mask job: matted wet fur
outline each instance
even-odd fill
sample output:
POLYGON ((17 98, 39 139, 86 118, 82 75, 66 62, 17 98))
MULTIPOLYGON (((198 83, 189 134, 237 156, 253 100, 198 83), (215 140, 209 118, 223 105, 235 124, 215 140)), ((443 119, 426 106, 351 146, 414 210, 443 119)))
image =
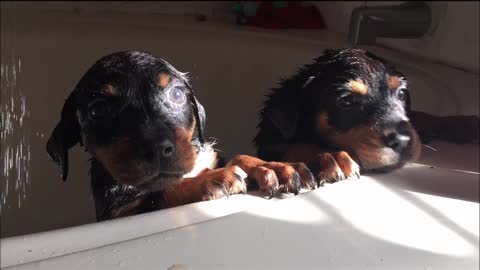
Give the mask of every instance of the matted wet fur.
POLYGON ((266 161, 303 162, 310 168, 318 183, 333 182, 353 176, 358 176, 361 170, 387 171, 402 167, 406 162, 419 158, 421 145, 417 133, 409 121, 409 98, 407 78, 377 55, 358 49, 342 49, 340 50, 327 50, 311 64, 305 65, 293 76, 285 80, 269 94, 260 113, 258 132, 254 140, 258 150, 259 158, 266 161))
POLYGON ((217 155, 211 143, 204 140, 206 115, 204 108, 197 100, 185 74, 180 72, 164 60, 157 58, 146 52, 124 51, 106 56, 96 62, 83 76, 64 104, 60 121, 47 142, 47 151, 52 159, 61 167, 61 179, 66 180, 68 173, 68 150, 80 142, 91 155, 91 184, 95 202, 97 221, 147 212, 163 208, 204 200, 208 200, 246 191, 245 174, 239 167, 233 166, 217 169, 217 155))

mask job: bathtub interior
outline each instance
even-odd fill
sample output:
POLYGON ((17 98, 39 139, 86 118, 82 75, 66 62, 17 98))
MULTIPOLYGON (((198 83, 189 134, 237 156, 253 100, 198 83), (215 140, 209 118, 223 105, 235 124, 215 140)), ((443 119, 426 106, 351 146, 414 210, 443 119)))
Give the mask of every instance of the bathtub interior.
MULTIPOLYGON (((323 49, 347 47, 345 38, 323 31, 287 31, 282 33, 234 26, 214 22, 198 23, 188 18, 169 18, 152 16, 147 19, 140 15, 129 15, 65 13, 50 13, 35 14, 23 11, 14 15, 14 25, 2 30, 2 56, 5 42, 9 42, 5 48, 12 57, 6 60, 2 57, 2 66, 21 62, 21 70, 18 74, 16 87, 24 93, 29 112, 23 124, 28 127, 31 157, 28 168, 31 180, 26 189, 26 197, 18 200, 19 191, 12 187, 1 210, 2 237, 32 233, 94 222, 93 202, 90 193, 88 172, 89 166, 87 154, 78 146, 70 150, 70 175, 66 183, 61 182, 58 169, 48 158, 45 151, 45 142, 59 119, 59 113, 65 99, 88 67, 99 58, 111 52, 130 49, 145 50, 165 59, 182 71, 190 73, 192 83, 199 99, 207 111, 207 136, 217 138, 217 146, 227 158, 235 153, 255 154, 251 141, 255 134, 257 114, 264 96, 282 78, 293 74, 299 66, 311 62, 323 49)), ((478 114, 478 75, 408 57, 384 48, 370 47, 372 51, 404 67, 403 72, 410 78, 413 108, 440 115, 451 114, 478 114)))

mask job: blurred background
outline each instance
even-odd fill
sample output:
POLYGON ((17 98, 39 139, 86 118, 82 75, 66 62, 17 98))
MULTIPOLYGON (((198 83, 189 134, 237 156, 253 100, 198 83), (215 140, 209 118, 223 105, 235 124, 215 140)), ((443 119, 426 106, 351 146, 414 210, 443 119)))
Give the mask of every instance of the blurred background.
POLYGON ((479 114, 479 2, 446 1, 442 2, 425 2, 429 16, 423 15, 423 10, 416 7, 397 10, 406 1, 321 1, 301 2, 277 1, 260 3, 256 1, 226 2, 222 1, 136 2, 15 2, 1 1, 1 167, 0 184, 1 238, 94 222, 93 199, 90 194, 90 187, 88 155, 78 146, 70 150, 70 174, 66 183, 61 182, 59 169, 48 159, 45 149, 46 141, 59 119, 64 100, 87 69, 100 57, 120 50, 138 50, 147 51, 166 60, 182 72, 189 72, 194 89, 207 112, 207 136, 216 138, 218 147, 227 158, 235 154, 255 154, 252 140, 256 132, 257 114, 265 95, 280 79, 294 74, 299 66, 312 62, 324 49, 356 46, 370 50, 394 63, 409 79, 413 109, 439 115, 479 114), (384 29, 392 29, 399 24, 403 26, 391 32, 378 30, 384 27, 353 20, 351 14, 355 12, 376 12, 387 19, 398 20, 384 29), (374 8, 386 5, 392 7, 380 10, 374 8))

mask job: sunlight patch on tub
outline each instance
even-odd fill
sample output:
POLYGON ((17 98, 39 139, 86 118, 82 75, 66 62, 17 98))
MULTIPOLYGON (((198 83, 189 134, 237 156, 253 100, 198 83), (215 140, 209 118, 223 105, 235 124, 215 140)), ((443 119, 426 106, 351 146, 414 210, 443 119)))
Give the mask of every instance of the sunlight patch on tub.
POLYGON ((423 194, 422 195, 412 192, 407 192, 413 197, 424 204, 428 205, 431 209, 432 214, 437 216, 440 221, 444 220, 457 228, 457 234, 462 233, 460 234, 468 235, 471 242, 478 244, 480 239, 480 234, 479 230, 480 226, 480 204, 462 200, 448 199, 438 196, 423 194))
POLYGON ((182 208, 185 209, 186 213, 190 215, 193 213, 207 217, 211 219, 228 215, 240 212, 251 209, 268 202, 267 200, 249 195, 237 194, 210 201, 206 201, 188 205, 178 207, 178 209, 182 208))
POLYGON ((279 201, 267 201, 266 199, 264 204, 260 204, 248 211, 249 214, 276 220, 280 220, 295 223, 309 224, 312 223, 324 223, 328 221, 328 215, 320 209, 314 204, 309 201, 303 195, 297 195, 296 197, 283 199, 279 201))
POLYGON ((464 173, 478 175, 480 175, 480 173, 478 172, 466 170, 462 170, 454 169, 454 171, 464 173))
MULTIPOLYGON (((444 223, 419 205, 410 201, 399 193, 393 192, 375 181, 372 178, 363 176, 363 180, 369 181, 363 185, 366 190, 356 190, 355 192, 371 194, 363 200, 357 200, 355 204, 346 202, 343 206, 341 201, 334 206, 342 217, 344 218, 357 229, 373 237, 397 244, 414 248, 446 255, 463 256, 470 255, 478 251, 478 246, 472 245, 472 242, 466 240, 444 223)), ((458 209, 464 220, 474 212, 474 203, 468 203, 463 209, 458 209)), ((427 196, 418 194, 414 195, 419 198, 424 198, 427 196)), ((446 198, 441 198, 442 201, 451 200, 447 204, 454 201, 446 198)), ((414 193, 401 190, 401 192, 412 194, 414 193)), ((431 202, 427 201, 424 202, 430 206, 431 202)), ((446 217, 452 213, 445 213, 446 217)))

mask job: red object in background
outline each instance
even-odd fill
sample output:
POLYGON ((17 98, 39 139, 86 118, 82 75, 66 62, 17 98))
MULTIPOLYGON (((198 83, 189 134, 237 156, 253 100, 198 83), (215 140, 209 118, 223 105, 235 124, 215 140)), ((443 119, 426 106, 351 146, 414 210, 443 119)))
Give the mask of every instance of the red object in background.
POLYGON ((273 2, 267 2, 261 1, 258 6, 256 15, 253 17, 245 17, 245 24, 261 27, 277 29, 292 28, 315 29, 321 29, 325 28, 323 17, 315 6, 302 6, 300 1, 288 1, 286 7, 277 8, 273 6, 273 2))

